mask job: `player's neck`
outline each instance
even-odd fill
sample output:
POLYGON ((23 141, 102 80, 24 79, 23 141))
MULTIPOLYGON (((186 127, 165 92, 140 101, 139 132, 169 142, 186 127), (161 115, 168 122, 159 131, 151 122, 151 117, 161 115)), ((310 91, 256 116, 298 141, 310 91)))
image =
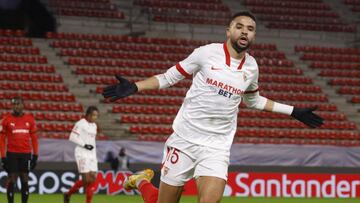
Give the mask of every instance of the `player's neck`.
POLYGON ((85 117, 85 120, 90 123, 95 123, 93 122, 87 117, 85 117))
POLYGON ((245 55, 245 54, 247 50, 244 50, 238 53, 232 46, 230 41, 228 39, 227 41, 227 48, 231 58, 238 59, 238 60, 242 60, 245 55))
POLYGON ((12 112, 12 115, 15 117, 20 117, 24 115, 24 113, 22 112, 20 113, 16 112, 12 112))

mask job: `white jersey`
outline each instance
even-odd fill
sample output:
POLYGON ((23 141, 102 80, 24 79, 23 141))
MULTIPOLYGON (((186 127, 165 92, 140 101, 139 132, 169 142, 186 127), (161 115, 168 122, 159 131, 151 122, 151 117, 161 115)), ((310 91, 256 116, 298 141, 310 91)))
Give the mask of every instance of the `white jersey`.
POLYGON ((259 104, 258 83, 258 66, 254 58, 246 53, 244 58, 240 61, 230 57, 226 44, 212 43, 195 49, 193 53, 170 69, 164 75, 167 81, 172 85, 185 77, 193 77, 193 82, 173 123, 173 128, 174 132, 184 139, 192 143, 198 144, 220 149, 229 150, 236 132, 238 107, 244 97, 244 102, 252 107, 259 104), (246 96, 248 93, 253 93, 252 96, 246 96))
POLYGON ((92 158, 96 158, 96 141, 97 127, 96 123, 91 123, 86 120, 84 118, 75 123, 75 124, 70 135, 69 140, 73 142, 77 145, 75 149, 75 156, 82 156, 92 158), (95 147, 92 151, 85 149, 84 146, 85 144, 89 144, 95 147))

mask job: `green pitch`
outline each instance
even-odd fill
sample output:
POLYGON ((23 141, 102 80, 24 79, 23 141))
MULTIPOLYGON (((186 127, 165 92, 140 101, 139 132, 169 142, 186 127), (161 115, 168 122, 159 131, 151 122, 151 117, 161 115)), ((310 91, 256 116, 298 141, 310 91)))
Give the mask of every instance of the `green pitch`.
MULTIPOLYGON (((292 199, 270 198, 243 198, 231 197, 223 198, 222 203, 356 203, 360 202, 360 199, 292 199)), ((145 203, 140 196, 133 196, 117 195, 113 196, 99 195, 94 195, 92 203, 145 203)), ((63 203, 62 195, 58 194, 52 195, 37 195, 31 194, 28 203, 63 203)), ((71 203, 85 203, 85 195, 73 195, 71 199, 71 203)), ((183 203, 196 203, 197 201, 196 197, 183 196, 180 202, 183 203)), ((21 202, 20 198, 21 194, 16 192, 15 199, 15 203, 19 203, 21 202)), ((6 194, 1 193, 0 196, 0 202, 6 202, 6 194)))

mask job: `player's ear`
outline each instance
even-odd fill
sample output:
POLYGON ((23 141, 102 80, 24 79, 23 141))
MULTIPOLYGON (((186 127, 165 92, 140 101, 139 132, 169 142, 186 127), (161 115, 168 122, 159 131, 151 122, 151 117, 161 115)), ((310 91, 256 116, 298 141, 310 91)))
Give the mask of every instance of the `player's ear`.
POLYGON ((230 27, 228 25, 226 29, 226 35, 228 39, 230 36, 230 27))

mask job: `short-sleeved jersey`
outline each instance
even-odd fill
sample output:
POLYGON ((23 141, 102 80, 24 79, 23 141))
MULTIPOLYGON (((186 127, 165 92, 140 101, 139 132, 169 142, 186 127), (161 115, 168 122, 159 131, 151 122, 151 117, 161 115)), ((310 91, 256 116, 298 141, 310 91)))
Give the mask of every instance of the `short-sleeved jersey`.
POLYGON ((32 114, 23 114, 22 116, 16 117, 9 113, 4 116, 2 122, 2 130, 1 132, 7 141, 7 152, 24 153, 31 153, 33 150, 31 144, 31 139, 36 139, 36 125, 35 120, 32 114))
POLYGON ((250 92, 256 92, 258 89, 258 66, 254 58, 246 53, 242 60, 237 60, 230 57, 226 44, 212 43, 195 49, 193 53, 176 65, 176 69, 183 75, 187 77, 193 76, 193 81, 191 86, 187 93, 183 103, 173 123, 173 130, 180 136, 190 142, 215 148, 229 150, 236 132, 238 107, 241 102, 243 95, 250 92))
POLYGON ((70 136, 72 137, 72 136, 76 137, 75 140, 77 140, 82 143, 77 143, 78 145, 75 150, 75 154, 77 155, 86 156, 96 157, 96 143, 97 125, 96 123, 92 123, 88 122, 85 118, 83 118, 76 122, 74 127, 73 128, 70 136), (89 144, 95 147, 94 148, 94 149, 90 151, 86 149, 83 147, 85 144, 89 144))

